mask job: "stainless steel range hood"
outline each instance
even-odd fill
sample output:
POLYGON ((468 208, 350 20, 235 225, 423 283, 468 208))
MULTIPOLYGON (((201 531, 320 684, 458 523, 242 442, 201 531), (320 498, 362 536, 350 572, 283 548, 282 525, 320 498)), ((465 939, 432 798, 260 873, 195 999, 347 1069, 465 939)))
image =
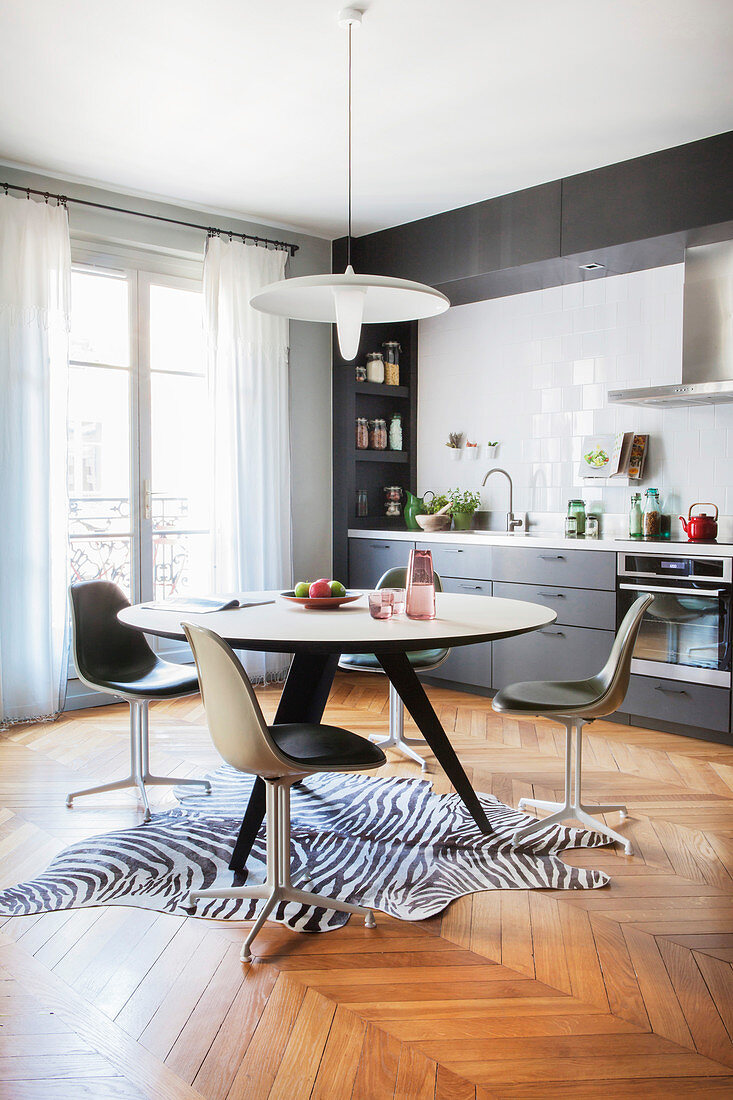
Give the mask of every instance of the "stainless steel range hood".
POLYGON ((733 241, 687 248, 685 255, 682 380, 676 384, 642 388, 608 391, 608 403, 662 407, 686 406, 733 402, 733 241))

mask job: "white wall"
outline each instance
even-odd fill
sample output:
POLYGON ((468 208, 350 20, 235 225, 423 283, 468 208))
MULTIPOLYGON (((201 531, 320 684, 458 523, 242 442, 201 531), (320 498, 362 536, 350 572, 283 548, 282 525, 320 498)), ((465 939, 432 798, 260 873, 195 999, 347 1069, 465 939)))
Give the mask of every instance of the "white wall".
MULTIPOLYGON (((576 479, 582 436, 629 430, 651 434, 644 484, 661 488, 665 509, 677 514, 696 501, 714 500, 724 512, 733 514, 733 404, 663 410, 606 405, 608 389, 678 382, 681 377, 683 264, 610 277, 452 308, 445 315, 419 323, 419 395, 418 478, 420 490, 478 486, 490 465, 504 466, 515 480, 515 510, 539 513, 564 513, 569 497, 578 496, 609 514, 627 512, 630 488, 600 487, 576 479), (495 460, 488 459, 483 445, 478 460, 453 462, 444 443, 450 431, 462 431, 477 442, 502 441, 495 460)), ((482 507, 506 511, 506 485, 492 479, 482 494, 482 507)))
MULTIPOLYGON (((331 326, 291 321, 290 330, 292 496, 293 508, 293 550, 295 578, 328 575, 332 554, 331 525, 331 326)), ((101 264, 107 255, 124 255, 132 265, 200 277, 206 237, 204 232, 70 204, 68 208, 72 241, 98 255, 101 264)), ((296 243, 300 249, 289 262, 288 272, 292 276, 330 272, 331 242, 293 231, 251 222, 220 212, 214 214, 69 182, 0 165, 0 181, 116 206, 207 225, 212 224, 296 243)))

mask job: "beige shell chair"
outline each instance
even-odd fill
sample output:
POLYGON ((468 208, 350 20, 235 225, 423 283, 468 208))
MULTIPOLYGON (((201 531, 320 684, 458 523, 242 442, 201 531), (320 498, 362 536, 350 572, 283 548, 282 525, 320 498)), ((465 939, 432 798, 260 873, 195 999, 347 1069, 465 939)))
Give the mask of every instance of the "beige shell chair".
POLYGON ((335 726, 300 723, 281 724, 268 727, 247 674, 229 645, 212 630, 190 623, 182 623, 194 655, 208 726, 215 747, 226 762, 241 772, 261 776, 266 783, 266 834, 267 878, 261 885, 207 889, 191 892, 189 897, 192 907, 201 898, 265 898, 265 904, 244 942, 241 954, 242 961, 251 960, 251 945, 273 908, 280 902, 295 902, 364 916, 366 927, 375 928, 374 912, 361 906, 298 889, 291 884, 290 857, 290 787, 307 775, 318 772, 372 770, 387 762, 385 755, 379 747, 355 733, 335 726))
MULTIPOLYGON (((389 736, 376 742, 382 748, 391 748, 420 765, 422 770, 426 770, 427 762, 412 746, 426 747, 423 739, 406 737, 404 733, 404 705, 396 689, 390 682, 389 689, 389 736)), ((436 648, 405 653, 415 672, 428 672, 440 667, 449 655, 451 651, 446 648, 436 648)), ((372 654, 355 653, 342 655, 339 661, 339 668, 346 671, 356 671, 385 674, 376 656, 372 654)), ((376 587, 377 591, 386 588, 405 589, 407 569, 403 567, 395 567, 383 574, 376 587)), ((442 592, 442 581, 436 572, 434 578, 436 592, 442 592)))
MULTIPOLYGON (((643 616, 653 601, 653 595, 645 595, 638 598, 629 609, 622 622, 605 666, 598 674, 585 680, 522 682, 502 688, 493 699, 493 709, 500 713, 543 716, 556 719, 566 726, 565 780, 565 794, 563 803, 521 798, 517 806, 521 810, 528 805, 551 812, 549 816, 518 831, 514 838, 515 845, 524 845, 541 828, 572 819, 622 844, 627 854, 633 852, 630 841, 591 815, 583 804, 581 792, 582 757, 582 732, 585 725, 618 709, 625 699, 628 688, 633 651, 643 616), (573 735, 575 738, 575 765, 574 788, 571 792, 573 735)), ((623 820, 627 813, 625 804, 592 806, 596 813, 620 812, 623 820)))

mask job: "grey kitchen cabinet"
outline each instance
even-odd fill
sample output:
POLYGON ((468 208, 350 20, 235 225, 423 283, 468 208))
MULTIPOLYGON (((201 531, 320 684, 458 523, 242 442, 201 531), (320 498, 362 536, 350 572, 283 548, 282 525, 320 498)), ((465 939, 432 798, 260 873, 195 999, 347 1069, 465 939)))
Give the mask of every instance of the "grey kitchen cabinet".
POLYGON ((727 688, 633 674, 631 678, 626 698, 619 710, 630 717, 632 724, 636 721, 643 725, 645 719, 724 732, 729 732, 730 693, 727 688))
POLYGON ((616 555, 611 551, 600 551, 577 549, 554 549, 529 546, 525 545, 493 547, 491 576, 494 581, 514 582, 536 585, 558 585, 562 587, 615 591, 616 579, 616 555))
POLYGON ((434 567, 441 577, 484 580, 492 580, 492 554, 496 548, 486 545, 439 544, 417 541, 417 549, 427 549, 431 550, 434 567))
POLYGON ((492 645, 492 686, 496 691, 518 681, 549 680, 569 680, 586 678, 600 671, 608 658, 614 640, 615 632, 554 624, 513 638, 494 641, 492 645))
POLYGON ((349 587, 369 589, 375 588, 381 576, 389 569, 397 567, 407 567, 410 552, 414 547, 414 541, 392 540, 388 538, 351 538, 349 540, 349 587))
MULTIPOLYGON (((460 684, 488 689, 491 685, 491 642, 484 642, 473 645, 454 647, 446 661, 438 668, 430 672, 428 676, 460 684)), ((469 580, 441 576, 444 591, 453 593, 490 596, 492 592, 491 581, 469 580)))
POLYGON ((534 585, 503 582, 495 582, 493 592, 494 596, 537 603, 557 612, 557 624, 608 630, 614 630, 616 622, 616 592, 593 589, 581 589, 547 585, 534 585))

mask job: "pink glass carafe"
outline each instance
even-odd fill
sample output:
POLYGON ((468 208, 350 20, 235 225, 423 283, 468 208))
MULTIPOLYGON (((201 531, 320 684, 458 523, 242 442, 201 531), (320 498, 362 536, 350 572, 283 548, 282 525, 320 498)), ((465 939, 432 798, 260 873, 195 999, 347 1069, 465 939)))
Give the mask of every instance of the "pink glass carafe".
POLYGON ((431 620, 436 618, 434 573, 431 550, 411 550, 410 555, 406 583, 406 592, 405 613, 408 618, 420 620, 431 620))

